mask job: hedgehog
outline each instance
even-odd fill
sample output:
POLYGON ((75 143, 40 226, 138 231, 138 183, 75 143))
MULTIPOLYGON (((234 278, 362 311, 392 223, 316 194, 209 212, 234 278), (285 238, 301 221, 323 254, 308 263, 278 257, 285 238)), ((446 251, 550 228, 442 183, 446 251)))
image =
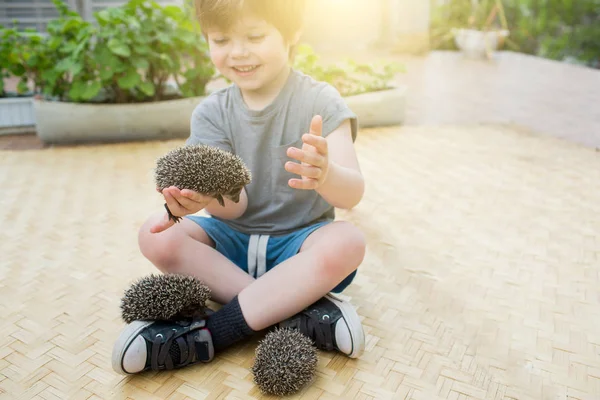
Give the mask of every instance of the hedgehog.
MULTIPOLYGON (((121 303, 123 319, 128 323, 134 320, 150 320, 155 319, 175 321, 184 318, 210 315, 213 311, 204 305, 210 296, 210 290, 196 277, 174 274, 150 275, 139 280, 126 290, 121 303)), ((315 377, 317 362, 317 349, 308 337, 295 329, 274 327, 257 346, 252 371, 255 383, 263 393, 283 396, 291 394, 301 389, 315 377)))
POLYGON ((125 292, 121 300, 122 319, 127 323, 137 320, 172 320, 202 315, 205 311, 205 303, 210 298, 211 292, 207 286, 195 277, 176 274, 169 274, 163 275, 153 274, 142 278, 132 284, 125 292))
MULTIPOLYGON (((239 156, 214 146, 200 144, 202 145, 186 145, 172 150, 158 159, 156 163, 155 174, 155 180, 157 188, 161 193, 164 188, 175 186, 181 190, 185 189, 192 190, 209 197, 216 198, 220 205, 224 207, 224 197, 229 199, 236 203, 239 202, 240 194, 243 188, 251 182, 252 177, 250 171, 239 156)), ((166 204, 164 204, 170 219, 179 222, 181 218, 173 215, 166 204)))
POLYGON ((297 330, 286 328, 275 328, 266 335, 256 348, 256 355, 252 370, 254 377, 254 382, 264 394, 283 396, 294 394, 314 379, 317 363, 317 351, 308 337, 297 330))

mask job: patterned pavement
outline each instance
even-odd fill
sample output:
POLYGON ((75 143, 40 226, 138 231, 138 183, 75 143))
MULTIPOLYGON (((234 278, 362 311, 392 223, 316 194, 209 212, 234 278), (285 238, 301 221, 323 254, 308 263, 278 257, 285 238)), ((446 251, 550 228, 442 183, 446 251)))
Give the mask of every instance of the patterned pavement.
MULTIPOLYGON (((366 198, 355 210, 339 212, 337 218, 352 221, 368 235, 367 255, 356 280, 344 294, 358 309, 368 338, 365 355, 356 361, 331 353, 319 353, 318 379, 294 398, 311 399, 600 399, 600 151, 506 124, 462 125, 407 127, 364 130, 356 143, 367 184, 366 198)), ((153 189, 151 170, 156 158, 183 141, 171 141, 1 152, 0 244, 0 399, 236 399, 265 398, 252 383, 251 368, 256 339, 239 345, 219 355, 213 363, 162 374, 150 373, 124 378, 111 372, 110 351, 121 327, 118 300, 133 279, 156 271, 137 249, 137 229, 148 215, 163 206, 153 189)))

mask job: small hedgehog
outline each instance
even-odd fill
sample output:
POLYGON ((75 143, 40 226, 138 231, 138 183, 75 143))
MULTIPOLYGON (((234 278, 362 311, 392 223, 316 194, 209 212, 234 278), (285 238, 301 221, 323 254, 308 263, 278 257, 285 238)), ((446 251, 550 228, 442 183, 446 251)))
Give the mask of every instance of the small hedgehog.
POLYGON ((296 330, 275 328, 273 331, 269 332, 259 344, 256 350, 256 356, 252 371, 254 375, 254 382, 264 393, 279 396, 285 396, 293 394, 312 381, 315 375, 317 363, 317 351, 308 337, 296 330))
MULTIPOLYGON (((181 190, 188 189, 210 197, 216 198, 221 206, 225 205, 223 196, 237 203, 242 189, 251 182, 251 173, 240 157, 217 147, 206 145, 188 145, 172 150, 157 160, 155 171, 155 179, 157 187, 161 192, 164 188, 175 186, 181 190)), ((174 216, 165 204, 166 209, 170 219, 179 222, 181 217, 174 216)))
POLYGON ((165 320, 195 316, 204 311, 206 301, 210 298, 211 292, 208 287, 195 277, 173 274, 151 275, 140 279, 129 287, 125 292, 121 302, 122 318, 127 323, 137 320, 165 320))
MULTIPOLYGON (((212 311, 205 306, 205 302, 210 298, 211 290, 195 277, 176 274, 152 275, 140 279, 127 289, 121 301, 122 317, 125 322, 129 323, 135 320, 174 320, 185 318, 210 315, 212 311)), ((276 328, 265 336, 256 349, 256 357, 252 369, 255 384, 265 393, 283 396, 297 392, 314 378, 317 364, 317 351, 309 338, 295 329, 283 328, 276 328)))

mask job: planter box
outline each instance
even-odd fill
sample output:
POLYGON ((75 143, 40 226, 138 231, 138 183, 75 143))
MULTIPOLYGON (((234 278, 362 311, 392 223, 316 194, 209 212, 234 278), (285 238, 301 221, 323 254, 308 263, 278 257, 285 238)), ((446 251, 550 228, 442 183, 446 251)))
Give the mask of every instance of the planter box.
MULTIPOLYGON (((189 98, 151 103, 131 104, 84 104, 46 101, 37 99, 33 101, 37 123, 37 134, 42 141, 49 144, 59 144, 93 142, 114 142, 144 140, 160 140, 190 137, 190 118, 195 107, 202 101, 204 97, 189 98)), ((392 89, 346 97, 345 99, 350 108, 358 115, 360 128, 402 124, 405 116, 406 91, 404 87, 396 87, 392 89)))
POLYGON ((0 135, 22 133, 35 131, 36 120, 32 100, 30 97, 9 97, 0 99, 0 135))
POLYGON ((405 119, 406 99, 406 87, 402 86, 398 86, 391 89, 345 97, 345 100, 349 107, 357 114, 358 118, 359 128, 394 125, 398 125, 403 123, 405 119))
POLYGON ((190 118, 195 107, 202 101, 203 97, 188 98, 149 103, 127 104, 85 104, 49 101, 35 99, 33 103, 37 121, 37 133, 39 138, 46 143, 108 142, 146 140, 157 140, 177 138, 188 138, 190 131, 190 118))

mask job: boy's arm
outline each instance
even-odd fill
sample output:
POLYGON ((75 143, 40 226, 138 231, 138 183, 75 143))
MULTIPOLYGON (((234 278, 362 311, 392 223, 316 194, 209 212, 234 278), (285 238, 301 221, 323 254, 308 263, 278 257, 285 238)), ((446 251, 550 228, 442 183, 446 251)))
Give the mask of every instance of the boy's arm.
POLYGON ((288 184, 292 187, 301 190, 315 190, 330 204, 337 208, 350 209, 357 205, 362 198, 364 191, 364 181, 354 148, 350 120, 346 119, 324 139, 322 135, 322 120, 320 116, 315 116, 311 122, 310 133, 302 136, 303 142, 302 149, 294 148, 288 148, 288 156, 301 162, 301 164, 290 162, 286 163, 286 170, 299 175, 301 178, 291 179, 288 184))
POLYGON ((338 128, 329 134, 326 138, 328 150, 328 159, 329 163, 326 178, 323 182, 316 190, 326 201, 335 207, 343 209, 350 209, 356 206, 361 200, 363 196, 365 188, 364 180, 359 165, 352 139, 350 120, 345 120, 338 128))
POLYGON ((313 166, 304 171, 309 175, 299 173, 308 188, 312 188, 318 193, 330 204, 337 208, 350 209, 354 207, 361 201, 365 188, 364 180, 360 170, 354 146, 358 128, 356 114, 350 109, 337 89, 331 85, 325 84, 316 97, 312 112, 313 116, 310 125, 310 134, 303 136, 303 150, 313 151, 313 157, 308 156, 312 161, 303 161, 313 166))

